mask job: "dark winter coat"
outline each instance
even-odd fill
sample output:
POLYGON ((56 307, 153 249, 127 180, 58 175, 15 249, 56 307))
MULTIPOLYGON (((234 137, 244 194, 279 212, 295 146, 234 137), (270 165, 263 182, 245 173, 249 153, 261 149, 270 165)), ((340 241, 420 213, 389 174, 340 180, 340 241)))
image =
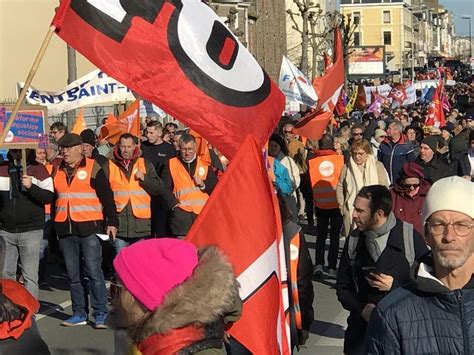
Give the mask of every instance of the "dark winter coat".
POLYGON ((392 204, 392 210, 397 218, 413 225, 416 231, 421 234, 423 233, 423 228, 421 216, 421 213, 425 198, 431 185, 426 180, 422 180, 417 194, 412 198, 401 185, 398 183, 391 188, 392 204))
POLYGON ((22 187, 21 178, 22 174, 21 170, 21 166, 16 166, 11 160, 0 164, 0 228, 11 233, 17 233, 43 229, 45 221, 44 205, 52 202, 54 197, 53 186, 53 182, 45 166, 39 163, 33 163, 27 166, 27 174, 33 177, 33 185, 28 189, 22 187))
MULTIPOLYGON (((386 246, 376 263, 371 258, 365 245, 365 235, 356 229, 347 239, 343 251, 339 267, 336 288, 337 297, 344 308, 350 312, 347 329, 345 333, 344 352, 348 354, 365 354, 365 337, 367 322, 361 317, 361 313, 365 306, 370 303, 376 305, 387 293, 369 286, 362 268, 367 267, 375 267, 375 272, 389 275, 394 278, 392 290, 403 285, 409 281, 409 272, 410 266, 405 256, 405 250, 403 238, 403 222, 397 219, 395 227, 390 231, 386 246), (356 249, 356 255, 352 263, 348 251, 349 239, 353 237, 354 233, 359 233, 360 237, 356 249)), ((420 234, 414 230, 413 235, 414 240, 415 260, 427 252, 427 248, 420 234)))
POLYGON ((415 159, 414 148, 411 142, 404 140, 403 135, 398 142, 393 144, 392 140, 386 139, 382 141, 379 147, 378 160, 382 162, 389 176, 390 182, 393 184, 396 180, 401 170, 404 163, 414 161, 415 159))
POLYGON ((431 161, 427 163, 420 158, 417 158, 416 163, 422 167, 423 169, 425 179, 429 181, 432 184, 441 179, 446 177, 453 176, 457 175, 457 169, 458 165, 456 161, 449 164, 441 159, 436 155, 434 155, 431 161))
POLYGON ((474 354, 474 277, 461 289, 451 291, 433 277, 425 277, 426 273, 420 274, 420 268, 429 271, 432 267, 431 254, 422 259, 422 265, 415 263, 411 271, 412 282, 405 286, 394 291, 383 300, 372 313, 368 329, 367 348, 369 354, 382 354, 386 355, 405 354, 474 354))

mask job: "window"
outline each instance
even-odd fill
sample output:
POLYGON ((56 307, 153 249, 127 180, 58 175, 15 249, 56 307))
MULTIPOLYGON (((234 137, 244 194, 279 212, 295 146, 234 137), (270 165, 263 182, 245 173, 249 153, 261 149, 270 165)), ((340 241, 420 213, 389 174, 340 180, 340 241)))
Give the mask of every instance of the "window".
POLYGON ((383 34, 384 41, 384 45, 391 45, 391 32, 389 31, 384 31, 383 34))
POLYGON ((353 38, 354 46, 360 46, 361 44, 360 36, 360 32, 354 32, 353 36, 354 36, 353 38))
POLYGON ((353 17, 354 24, 360 24, 360 20, 361 16, 360 12, 354 12, 352 13, 353 17))
POLYGON ((391 21, 391 15, 390 11, 383 11, 383 23, 385 24, 389 24, 391 21))
POLYGON ((353 0, 353 3, 359 3, 362 1, 358 0, 353 0))

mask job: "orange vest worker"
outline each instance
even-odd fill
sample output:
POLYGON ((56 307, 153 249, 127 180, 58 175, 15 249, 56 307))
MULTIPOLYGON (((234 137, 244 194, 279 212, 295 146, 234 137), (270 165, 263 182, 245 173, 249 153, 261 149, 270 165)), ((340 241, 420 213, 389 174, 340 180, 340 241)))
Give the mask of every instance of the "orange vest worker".
POLYGON ((316 207, 323 209, 334 209, 339 208, 336 196, 336 186, 340 176, 344 163, 344 156, 335 154, 331 155, 322 156, 309 160, 310 177, 314 200, 316 207))
MULTIPOLYGON (((186 170, 180 161, 176 157, 169 160, 170 173, 172 178, 174 187, 173 192, 175 196, 179 201, 179 207, 184 210, 198 215, 202 210, 209 197, 209 195, 196 186, 193 179, 186 170)), ((209 166, 203 163, 199 157, 196 157, 197 163, 194 176, 196 176, 203 180, 207 179, 208 170, 209 166)))
POLYGON ((109 182, 114 195, 114 197, 118 214, 125 208, 130 200, 133 215, 137 218, 145 219, 151 218, 151 214, 150 203, 151 199, 148 193, 139 185, 139 180, 135 178, 135 174, 138 169, 145 174, 146 172, 145 162, 143 158, 139 158, 133 165, 130 181, 116 164, 109 160, 109 182))
POLYGON ((90 182, 95 161, 85 157, 86 165, 83 167, 78 167, 73 178, 69 186, 66 174, 63 170, 59 169, 54 177, 54 184, 57 195, 56 204, 55 222, 65 222, 69 216, 73 222, 81 222, 103 220, 102 206, 96 194, 95 190, 91 187, 90 182))

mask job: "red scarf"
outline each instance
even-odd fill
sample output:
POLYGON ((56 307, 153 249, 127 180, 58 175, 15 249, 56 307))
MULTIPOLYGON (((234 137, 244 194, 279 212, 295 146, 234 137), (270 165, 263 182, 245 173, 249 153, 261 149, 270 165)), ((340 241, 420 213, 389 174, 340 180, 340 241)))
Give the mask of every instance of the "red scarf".
POLYGON ((0 339, 5 339, 12 338, 17 339, 22 335, 25 330, 29 329, 32 325, 32 317, 39 308, 39 302, 21 285, 15 281, 4 279, 0 280, 1 292, 15 304, 19 306, 25 310, 24 318, 20 320, 5 321, 0 324, 0 339))
POLYGON ((144 355, 176 355, 183 349, 205 338, 205 331, 203 327, 199 327, 192 325, 181 328, 172 330, 165 334, 153 334, 142 342, 137 346, 140 352, 144 355))
POLYGON ((126 160, 121 156, 120 151, 118 146, 117 145, 113 152, 114 157, 118 163, 124 167, 126 171, 129 171, 129 167, 131 162, 138 158, 140 155, 140 149, 137 145, 131 159, 126 160))

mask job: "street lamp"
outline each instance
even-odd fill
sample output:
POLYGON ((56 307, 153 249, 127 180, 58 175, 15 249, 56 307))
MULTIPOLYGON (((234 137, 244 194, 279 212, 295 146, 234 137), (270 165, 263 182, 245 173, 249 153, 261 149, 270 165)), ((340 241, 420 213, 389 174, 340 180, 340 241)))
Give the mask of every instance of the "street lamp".
POLYGON ((472 40, 471 23, 471 16, 461 16, 461 19, 465 19, 469 21, 469 34, 470 50, 470 59, 471 59, 473 54, 472 53, 472 40))

